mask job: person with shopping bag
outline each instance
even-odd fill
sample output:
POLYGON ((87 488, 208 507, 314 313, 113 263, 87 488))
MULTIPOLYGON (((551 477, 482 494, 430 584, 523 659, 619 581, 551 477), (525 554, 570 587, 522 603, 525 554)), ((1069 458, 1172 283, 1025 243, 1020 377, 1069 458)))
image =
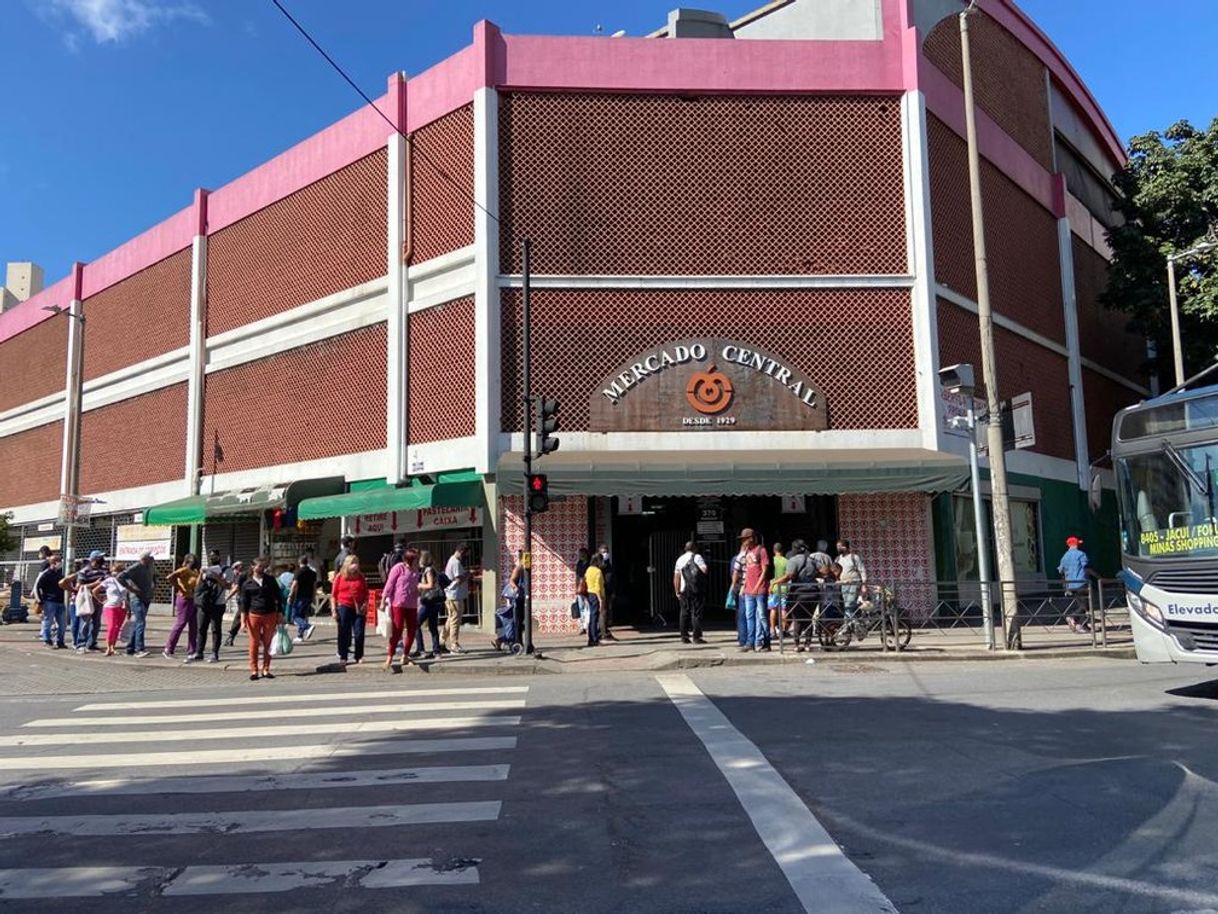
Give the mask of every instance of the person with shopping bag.
POLYGON ((354 641, 353 659, 357 664, 362 662, 364 651, 366 612, 369 595, 367 580, 360 570, 358 557, 351 553, 345 560, 340 570, 333 580, 331 594, 332 614, 338 624, 338 642, 336 659, 343 664, 348 663, 354 641))
POLYGON ((115 562, 107 575, 89 588, 94 597, 103 601, 103 611, 106 624, 106 647, 105 656, 113 656, 116 652, 116 646, 128 613, 129 592, 120 579, 126 566, 122 563, 115 562))
POLYGON ((271 643, 277 628, 283 622, 284 602, 279 584, 269 572, 269 559, 260 555, 254 562, 251 573, 242 584, 239 603, 249 640, 250 680, 255 681, 261 678, 274 678, 270 671, 271 663, 271 643))
POLYGON ((413 548, 407 548, 403 554, 402 560, 392 565, 384 586, 384 602, 389 611, 388 654, 384 666, 385 671, 391 671, 395 653, 400 640, 404 645, 403 667, 414 664, 410 654, 418 626, 418 614, 420 571, 418 566, 419 553, 413 548))

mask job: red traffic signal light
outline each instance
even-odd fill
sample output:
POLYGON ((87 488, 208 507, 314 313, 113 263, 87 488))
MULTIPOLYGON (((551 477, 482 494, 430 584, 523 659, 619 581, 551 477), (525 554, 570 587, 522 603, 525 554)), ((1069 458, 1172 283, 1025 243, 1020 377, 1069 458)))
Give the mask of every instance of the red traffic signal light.
POLYGON ((527 478, 528 500, 528 507, 531 513, 541 513, 547 511, 549 502, 548 489, 548 479, 546 474, 529 474, 527 478))

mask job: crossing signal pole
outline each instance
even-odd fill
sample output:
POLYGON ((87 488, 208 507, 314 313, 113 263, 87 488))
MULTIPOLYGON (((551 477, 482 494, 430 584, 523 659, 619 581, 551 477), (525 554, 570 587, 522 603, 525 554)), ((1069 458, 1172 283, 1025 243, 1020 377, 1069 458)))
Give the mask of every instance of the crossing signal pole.
POLYGON ((522 643, 526 654, 534 654, 532 634, 532 569, 533 565, 532 542, 532 515, 547 511, 549 506, 548 476, 533 472, 533 461, 559 449, 559 440, 553 435, 559 429, 559 401, 542 396, 534 398, 531 385, 531 329, 530 244, 528 238, 521 241, 522 293, 522 397, 524 442, 525 522, 525 541, 523 561, 524 611, 522 643))

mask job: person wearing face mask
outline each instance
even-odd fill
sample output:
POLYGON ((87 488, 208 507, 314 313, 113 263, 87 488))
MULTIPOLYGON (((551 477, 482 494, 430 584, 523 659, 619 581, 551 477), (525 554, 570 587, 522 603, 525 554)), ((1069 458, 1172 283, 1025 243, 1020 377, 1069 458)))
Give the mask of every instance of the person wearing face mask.
POLYGON ((598 551, 601 560, 601 570, 604 581, 604 597, 599 608, 599 635, 601 640, 612 641, 616 640, 610 630, 611 612, 615 591, 615 571, 612 559, 607 544, 600 544, 598 551))
POLYGON ((840 571, 838 578, 840 583, 843 609, 848 616, 853 614, 858 605, 860 594, 866 594, 867 574, 862 557, 852 549, 849 540, 842 539, 837 542, 838 564, 840 571))

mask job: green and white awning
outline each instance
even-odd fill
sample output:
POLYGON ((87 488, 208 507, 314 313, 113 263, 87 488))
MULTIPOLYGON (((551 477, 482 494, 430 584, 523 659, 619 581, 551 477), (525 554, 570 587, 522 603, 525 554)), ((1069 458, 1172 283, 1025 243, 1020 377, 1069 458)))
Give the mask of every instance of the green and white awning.
POLYGON ((317 496, 341 492, 345 487, 345 479, 340 476, 320 479, 300 480, 293 482, 188 497, 151 507, 144 514, 144 525, 194 525, 216 520, 235 519, 241 517, 256 517, 264 510, 295 507, 304 500, 317 496))
POLYGON ((472 470, 438 474, 433 483, 425 483, 418 479, 412 480, 410 485, 399 487, 391 486, 383 483, 360 488, 346 493, 306 499, 298 505, 298 517, 303 520, 356 516, 436 508, 482 507, 484 503, 482 476, 472 470))

